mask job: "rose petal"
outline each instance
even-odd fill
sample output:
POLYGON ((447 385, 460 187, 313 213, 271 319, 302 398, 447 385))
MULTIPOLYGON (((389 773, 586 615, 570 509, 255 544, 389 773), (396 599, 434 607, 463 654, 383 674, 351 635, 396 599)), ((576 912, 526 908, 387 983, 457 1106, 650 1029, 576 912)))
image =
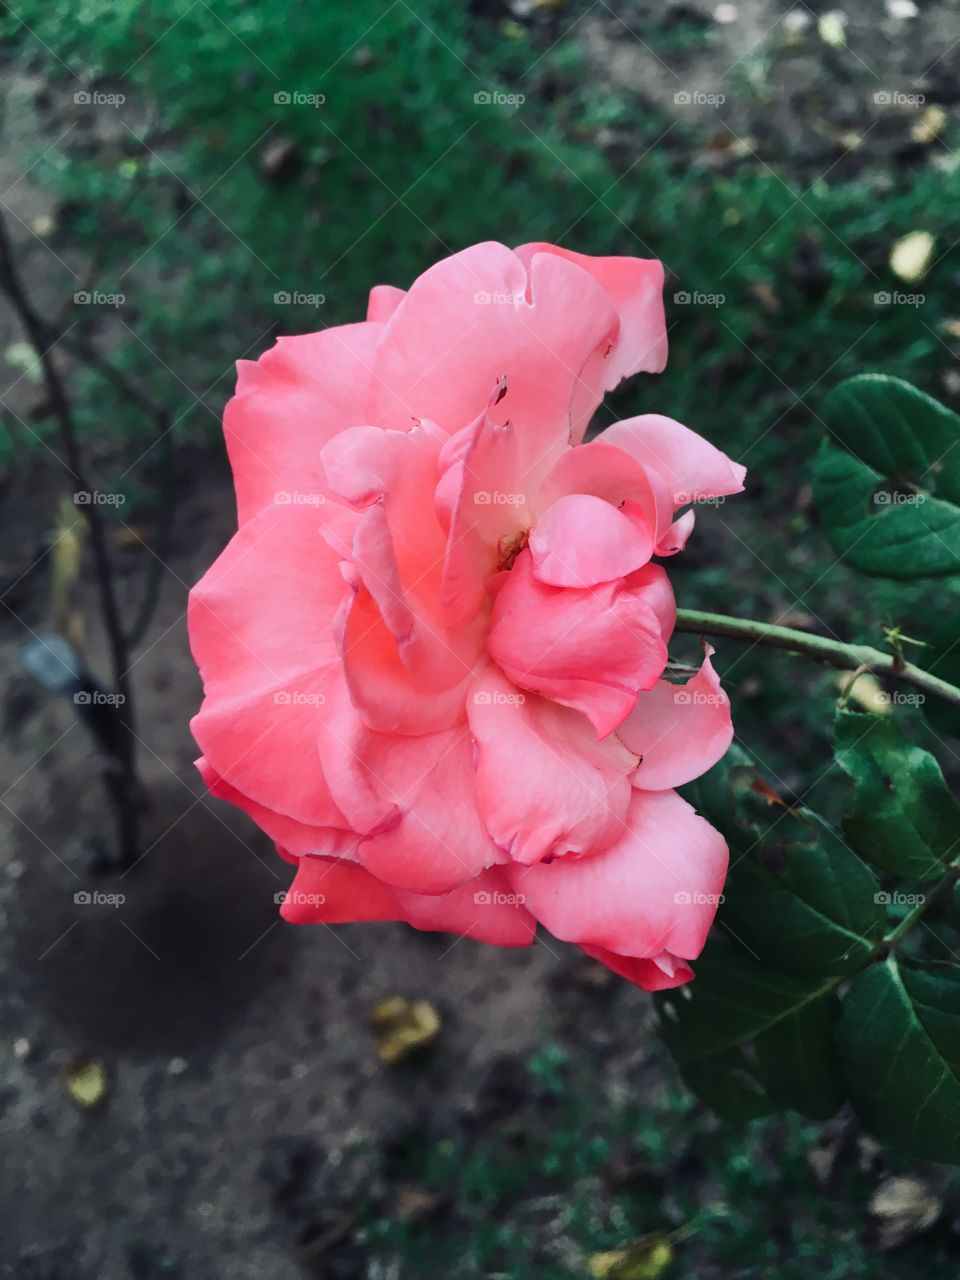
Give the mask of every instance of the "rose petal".
POLYGON ((603 431, 599 441, 619 448, 662 475, 670 488, 675 506, 684 506, 696 500, 733 494, 743 490, 746 468, 734 462, 702 437, 678 422, 662 415, 648 414, 615 423, 603 431))
POLYGON ((651 687, 663 671, 667 656, 658 620, 646 597, 647 582, 634 586, 629 579, 582 590, 552 587, 535 579, 530 551, 526 549, 518 558, 494 604, 488 641, 489 653, 513 683, 581 710, 589 717, 601 739, 614 729, 632 710, 639 690, 651 687))
POLYGON ((319 534, 323 508, 271 507, 245 523, 190 594, 188 617, 191 646, 204 682, 205 700, 190 728, 211 768, 232 786, 258 804, 311 826, 345 826, 326 789, 316 748, 317 730, 338 656, 332 633, 332 619, 345 590, 335 556, 319 534))
POLYGON ((560 498, 549 507, 531 532, 529 543, 536 577, 539 581, 560 587, 588 587, 622 578, 646 564, 654 551, 654 528, 638 509, 633 517, 602 499, 585 494, 571 494, 560 498))
POLYGON ((652 689, 640 694, 636 706, 617 731, 619 737, 641 760, 633 779, 634 785, 645 790, 660 790, 684 785, 705 772, 721 759, 731 744, 733 732, 729 700, 710 661, 713 649, 708 646, 700 672, 681 685, 661 679, 652 689))
POLYGON ((480 814, 492 839, 516 861, 528 864, 554 854, 596 852, 620 837, 630 798, 628 775, 634 771, 636 759, 613 736, 599 743, 585 715, 533 694, 522 694, 492 666, 473 686, 468 697, 468 717, 477 748, 476 796, 480 814))
POLYGON ((619 320, 609 295, 583 270, 558 257, 538 254, 528 270, 512 250, 490 241, 470 248, 436 264, 416 280, 387 324, 376 356, 368 422, 389 426, 411 417, 431 419, 451 434, 476 418, 486 405, 491 389, 504 374, 510 390, 509 415, 530 446, 528 466, 547 451, 569 444, 571 407, 576 399, 599 403, 605 384, 602 378, 587 379, 584 370, 592 353, 606 350, 619 333, 619 320))
POLYGON ((559 255, 589 273, 601 286, 614 303, 620 318, 620 331, 616 342, 606 358, 605 390, 611 390, 624 378, 639 372, 660 373, 667 363, 667 338, 663 299, 664 268, 658 260, 621 256, 597 257, 577 253, 545 243, 530 243, 517 248, 517 255, 525 262, 532 262, 538 254, 559 255))
POLYGON ((278 500, 319 500, 326 491, 319 459, 321 447, 347 424, 364 421, 368 387, 383 325, 364 323, 329 328, 313 334, 282 337, 255 362, 238 361, 236 394, 227 404, 224 415, 224 433, 235 482, 239 520, 241 524, 278 500))
POLYGON ((727 847, 721 835, 673 791, 633 793, 622 839, 603 852, 584 858, 561 858, 527 867, 513 866, 506 871, 516 891, 524 895, 525 905, 542 924, 561 940, 606 949, 624 957, 655 957, 666 951, 684 959, 693 959, 700 953, 719 901, 728 860, 727 847))
POLYGON ((296 875, 280 910, 284 919, 293 924, 338 924, 362 921, 403 920, 419 930, 456 933, 480 941, 502 946, 526 946, 532 943, 536 925, 501 874, 493 868, 447 894, 428 896, 402 891, 380 881, 363 868, 338 860, 307 857, 300 859, 296 875))

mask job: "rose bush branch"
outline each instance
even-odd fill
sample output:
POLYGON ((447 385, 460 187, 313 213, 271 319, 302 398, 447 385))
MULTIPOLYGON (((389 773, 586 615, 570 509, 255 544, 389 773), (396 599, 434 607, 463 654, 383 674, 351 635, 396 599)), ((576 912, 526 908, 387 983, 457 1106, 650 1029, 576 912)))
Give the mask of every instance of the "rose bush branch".
MULTIPOLYGON (((108 772, 107 785, 116 813, 120 857, 124 864, 132 864, 137 855, 137 816, 139 790, 136 771, 134 716, 129 670, 129 645, 121 620, 108 548, 106 530, 97 504, 91 501, 81 507, 88 526, 104 627, 110 653, 113 684, 118 698, 116 713, 122 729, 115 774, 108 772)), ((61 460, 74 491, 89 491, 72 410, 52 352, 47 326, 33 307, 16 266, 13 248, 4 220, 0 216, 0 286, 16 312, 41 367, 52 413, 57 422, 66 458, 61 460)))
POLYGON ((677 614, 676 631, 714 637, 726 637, 780 649, 790 653, 805 656, 835 668, 855 672, 873 672, 911 685, 930 695, 960 707, 960 688, 906 661, 894 654, 886 654, 872 646, 842 642, 818 635, 753 619, 743 619, 696 610, 680 609, 677 614))

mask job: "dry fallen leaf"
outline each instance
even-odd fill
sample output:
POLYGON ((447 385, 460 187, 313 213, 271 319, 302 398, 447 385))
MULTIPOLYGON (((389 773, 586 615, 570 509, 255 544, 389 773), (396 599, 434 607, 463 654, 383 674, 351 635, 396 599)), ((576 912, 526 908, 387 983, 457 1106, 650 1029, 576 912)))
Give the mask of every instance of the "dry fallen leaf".
POLYGON ((910 283, 918 281, 925 275, 930 265, 935 243, 934 237, 928 231, 913 231, 894 242, 890 257, 890 267, 899 278, 910 283))
POLYGON ((863 672, 859 674, 842 672, 837 675, 837 683, 841 693, 860 705, 864 710, 875 714, 888 715, 892 714, 892 700, 889 694, 885 691, 877 678, 871 672, 863 672))
POLYGON ((947 125, 948 119, 946 112, 940 107, 936 105, 930 105, 925 109, 920 117, 911 127, 911 136, 913 140, 922 145, 928 145, 937 139, 947 125))
POLYGON ((888 1178, 878 1187, 870 1201, 869 1212, 879 1248, 883 1250, 890 1250, 930 1228, 938 1219, 943 1209, 943 1198, 940 1190, 929 1183, 913 1177, 898 1176, 888 1178))
POLYGON ((411 1184, 403 1183, 398 1187, 393 1204, 393 1216, 403 1222, 421 1222, 431 1217, 450 1202, 449 1193, 431 1190, 411 1184))
POLYGON ((846 33, 847 15, 841 11, 834 10, 822 15, 819 20, 818 28, 821 39, 826 43, 834 47, 842 47, 846 42, 846 33))
POLYGON ((106 1094, 107 1084, 107 1069, 102 1061, 90 1058, 76 1058, 67 1066, 65 1073, 65 1079, 67 1090, 73 1100, 86 1111, 99 1106, 106 1094))
POLYGON ((588 1259, 588 1266, 593 1280, 659 1280, 673 1259, 673 1250, 668 1238, 663 1234, 655 1232, 643 1236, 621 1249, 595 1254, 588 1259))
POLYGON ((413 1052, 433 1042, 441 1030, 441 1020, 438 1012, 432 1004, 425 1000, 410 1001, 400 995, 383 999, 374 1006, 370 1016, 370 1023, 379 1034, 378 1054, 383 1063, 392 1064, 400 1061, 413 1052))

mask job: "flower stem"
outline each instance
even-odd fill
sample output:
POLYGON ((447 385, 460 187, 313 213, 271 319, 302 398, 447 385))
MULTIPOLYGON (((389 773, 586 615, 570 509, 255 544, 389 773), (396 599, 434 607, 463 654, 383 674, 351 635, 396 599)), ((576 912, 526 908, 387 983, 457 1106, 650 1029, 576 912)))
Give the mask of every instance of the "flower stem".
POLYGON ((678 632, 725 637, 776 648, 804 656, 841 670, 874 672, 911 685, 930 695, 960 707, 960 688, 908 662, 867 645, 846 643, 818 635, 751 619, 743 619, 695 610, 678 610, 676 628, 678 632))

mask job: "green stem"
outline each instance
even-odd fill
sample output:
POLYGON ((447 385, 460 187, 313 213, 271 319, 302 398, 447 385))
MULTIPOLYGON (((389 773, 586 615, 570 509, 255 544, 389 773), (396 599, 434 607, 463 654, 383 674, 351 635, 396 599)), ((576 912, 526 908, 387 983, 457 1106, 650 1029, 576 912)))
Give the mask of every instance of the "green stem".
POLYGON ((911 685, 930 695, 960 707, 960 688, 916 666, 867 645, 846 643, 817 635, 752 619, 743 619, 695 610, 678 610, 676 628, 678 632, 725 637, 781 649, 790 653, 802 655, 841 670, 874 672, 911 685))
POLYGON ((894 948, 899 941, 908 934, 927 912, 945 896, 960 877, 960 867, 953 863, 942 877, 914 908, 884 940, 883 946, 888 951, 894 948))

